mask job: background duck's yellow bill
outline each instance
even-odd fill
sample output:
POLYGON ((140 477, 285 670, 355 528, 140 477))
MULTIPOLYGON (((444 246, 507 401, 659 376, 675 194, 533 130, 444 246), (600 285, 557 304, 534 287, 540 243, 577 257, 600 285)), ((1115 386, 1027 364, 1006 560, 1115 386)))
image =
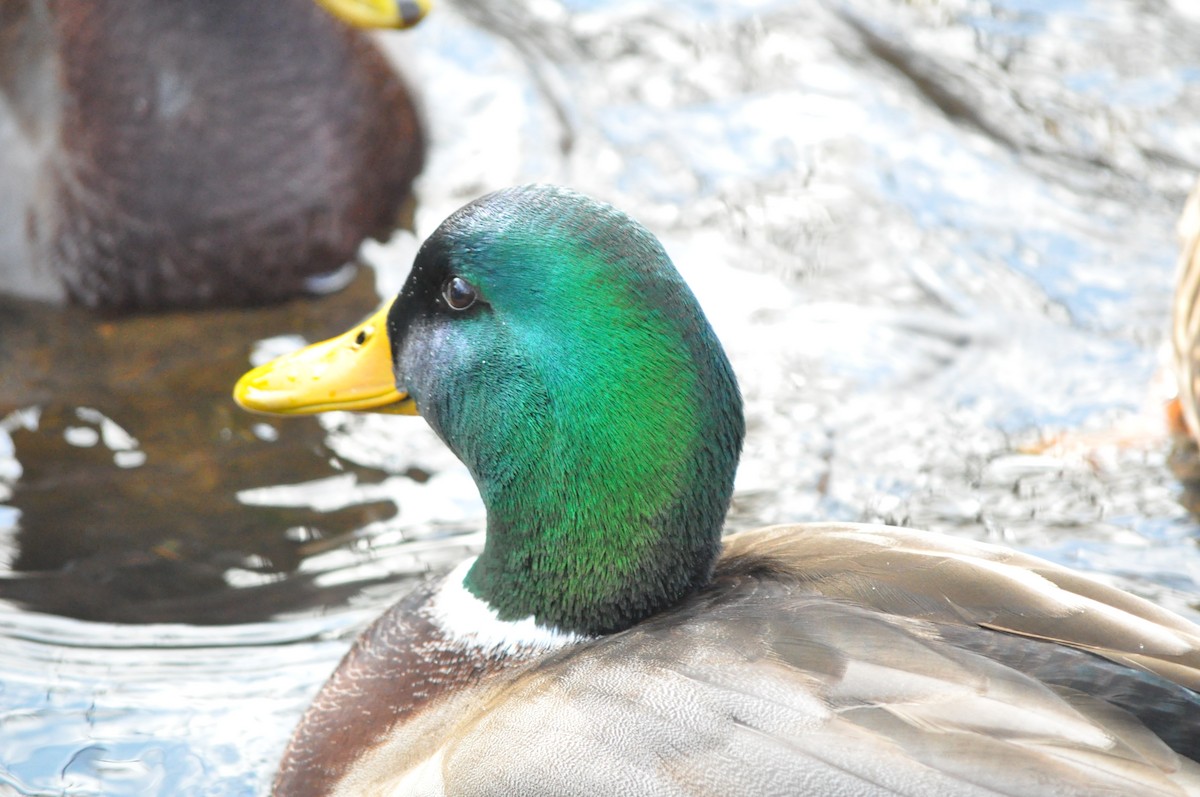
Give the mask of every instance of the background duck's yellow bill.
POLYGON ((407 28, 417 24, 430 10, 431 0, 316 0, 316 2, 335 16, 349 24, 358 27, 395 28, 407 28))
POLYGON ((252 370, 241 377, 234 388, 234 401, 247 410, 269 414, 312 414, 336 410, 368 411, 418 415, 414 400, 395 387, 390 345, 386 332, 388 303, 366 320, 342 335, 285 355, 252 370))

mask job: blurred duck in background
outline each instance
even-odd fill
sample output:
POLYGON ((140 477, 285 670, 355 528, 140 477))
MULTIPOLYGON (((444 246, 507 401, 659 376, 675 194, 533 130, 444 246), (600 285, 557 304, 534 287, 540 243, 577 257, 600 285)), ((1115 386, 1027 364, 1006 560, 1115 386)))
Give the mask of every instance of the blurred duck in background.
MULTIPOLYGON (((59 303, 69 301, 110 311, 258 304, 337 289, 348 281, 349 262, 364 238, 387 236, 411 209, 410 188, 423 163, 424 143, 417 109, 407 87, 365 33, 344 25, 308 0, 264 4, 229 0, 100 0, 84 3, 49 0, 0 0, 0 292, 59 303)), ((352 23, 404 27, 416 23, 425 11, 424 3, 324 0, 321 4, 352 23)))
POLYGON ((1200 290, 1200 181, 1187 200, 1178 224, 1178 230, 1181 246, 1171 328, 1171 340, 1177 384, 1177 397, 1168 404, 1168 425, 1174 440, 1171 462, 1172 469, 1185 487, 1184 504, 1195 513, 1200 506, 1200 450, 1197 443, 1200 437, 1200 368, 1200 308, 1197 301, 1200 290))

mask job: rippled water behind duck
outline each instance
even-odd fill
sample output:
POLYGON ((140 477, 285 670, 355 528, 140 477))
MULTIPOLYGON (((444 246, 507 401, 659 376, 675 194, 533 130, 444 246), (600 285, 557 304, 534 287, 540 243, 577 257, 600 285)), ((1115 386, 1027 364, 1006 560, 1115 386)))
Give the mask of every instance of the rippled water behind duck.
MULTIPOLYGON (((747 398, 749 430, 730 527, 821 518, 894 521, 1007 543, 1089 571, 1196 618, 1200 576, 1197 530, 1165 465, 1159 370, 1173 287, 1174 222, 1197 173, 1200 20, 1186 3, 1076 2, 632 3, 553 1, 527 5, 444 2, 403 45, 405 68, 424 97, 432 138, 416 226, 423 236, 460 203, 499 186, 538 179, 568 184, 617 204, 656 231, 699 296, 729 351, 747 398)), ((7 308, 0 329, 4 421, 0 425, 0 545, 8 572, 0 583, 0 793, 261 795, 293 724, 354 633, 423 571, 444 569, 476 544, 480 510, 468 476, 418 419, 370 417, 268 423, 238 415, 224 396, 257 339, 294 332, 314 339, 373 309, 370 284, 327 304, 239 321, 190 317, 108 324, 7 308), (66 369, 48 360, 55 344, 74 355, 66 369)), ((411 239, 371 252, 384 296, 400 284, 411 239)))

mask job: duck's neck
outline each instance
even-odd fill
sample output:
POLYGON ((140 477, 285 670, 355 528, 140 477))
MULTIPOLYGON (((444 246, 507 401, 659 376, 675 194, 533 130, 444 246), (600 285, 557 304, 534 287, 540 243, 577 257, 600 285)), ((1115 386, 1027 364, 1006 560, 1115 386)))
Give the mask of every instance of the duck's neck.
POLYGON ((494 363, 493 388, 510 397, 511 406, 485 420, 486 431, 473 430, 470 445, 457 447, 475 476, 488 512, 485 548, 463 582, 470 591, 493 607, 503 621, 533 617, 538 624, 562 631, 590 635, 619 631, 673 604, 710 580, 743 436, 742 404, 732 371, 714 335, 687 292, 689 315, 682 321, 674 311, 653 309, 631 322, 598 317, 620 300, 609 296, 574 309, 576 333, 560 347, 521 347, 541 353, 506 364, 494 363), (505 374, 518 374, 511 386, 504 383, 505 374))

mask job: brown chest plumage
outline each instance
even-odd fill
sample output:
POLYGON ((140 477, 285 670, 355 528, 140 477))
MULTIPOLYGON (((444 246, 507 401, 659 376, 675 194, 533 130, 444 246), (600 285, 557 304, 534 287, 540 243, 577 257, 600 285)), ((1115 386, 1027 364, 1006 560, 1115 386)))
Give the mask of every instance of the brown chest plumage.
POLYGON ((321 689, 292 738, 277 775, 273 794, 290 797, 314 797, 327 794, 363 751, 378 743, 392 728, 406 722, 441 698, 474 684, 511 662, 510 658, 486 655, 482 650, 450 646, 421 609, 433 592, 429 587, 418 590, 389 609, 360 636, 328 682, 321 689))

